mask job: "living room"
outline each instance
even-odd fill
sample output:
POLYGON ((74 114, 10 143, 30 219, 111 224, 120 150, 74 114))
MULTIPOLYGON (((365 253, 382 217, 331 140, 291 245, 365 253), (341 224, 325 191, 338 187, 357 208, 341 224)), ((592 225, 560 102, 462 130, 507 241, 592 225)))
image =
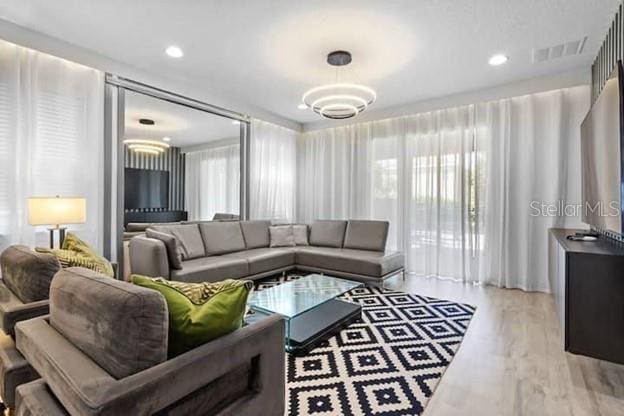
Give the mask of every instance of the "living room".
POLYGON ((624 415, 624 117, 624 20, 622 0, 337 1, 126 2, 7 0, 0 4, 0 400, 9 415, 519 415, 624 415))

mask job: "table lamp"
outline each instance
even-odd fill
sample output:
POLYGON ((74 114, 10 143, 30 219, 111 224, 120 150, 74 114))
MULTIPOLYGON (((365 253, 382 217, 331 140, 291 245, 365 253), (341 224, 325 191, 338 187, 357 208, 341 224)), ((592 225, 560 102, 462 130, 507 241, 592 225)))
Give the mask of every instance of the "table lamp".
POLYGON ((60 226, 67 224, 81 224, 86 222, 86 199, 74 197, 34 197, 28 198, 28 220, 30 225, 50 225, 55 227, 49 228, 50 236, 50 248, 54 248, 54 231, 59 230, 59 249, 62 245, 65 237, 66 228, 60 226))

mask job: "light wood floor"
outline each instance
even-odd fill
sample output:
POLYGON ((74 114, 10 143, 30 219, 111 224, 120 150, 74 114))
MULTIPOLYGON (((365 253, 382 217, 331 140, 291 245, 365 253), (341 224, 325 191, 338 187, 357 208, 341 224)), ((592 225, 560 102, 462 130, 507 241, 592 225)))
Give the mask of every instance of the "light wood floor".
POLYGON ((469 285, 430 278, 407 276, 405 283, 399 278, 390 279, 386 286, 390 288, 475 305, 477 310, 459 350, 426 407, 424 416, 553 415, 624 415, 624 366, 563 352, 563 342, 551 295, 469 285))

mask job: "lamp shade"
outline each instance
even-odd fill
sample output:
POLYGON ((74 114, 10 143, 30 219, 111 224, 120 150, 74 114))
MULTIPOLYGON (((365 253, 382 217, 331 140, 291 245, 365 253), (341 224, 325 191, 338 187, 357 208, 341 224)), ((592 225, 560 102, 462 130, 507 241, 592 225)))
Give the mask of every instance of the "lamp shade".
POLYGON ((28 199, 28 220, 30 225, 49 225, 72 224, 86 223, 86 198, 62 197, 33 197, 28 199))

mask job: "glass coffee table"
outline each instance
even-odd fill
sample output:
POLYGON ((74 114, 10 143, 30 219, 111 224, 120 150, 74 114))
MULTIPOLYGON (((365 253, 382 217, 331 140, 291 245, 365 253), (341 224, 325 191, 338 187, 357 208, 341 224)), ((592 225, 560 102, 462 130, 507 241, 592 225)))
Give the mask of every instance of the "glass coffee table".
POLYGON ((269 314, 277 313, 285 317, 286 323, 286 332, 285 347, 287 351, 296 355, 304 354, 311 350, 320 342, 361 317, 361 305, 335 298, 353 289, 364 286, 363 283, 317 274, 310 274, 299 279, 287 282, 252 294, 248 303, 251 309, 258 313, 269 314))

